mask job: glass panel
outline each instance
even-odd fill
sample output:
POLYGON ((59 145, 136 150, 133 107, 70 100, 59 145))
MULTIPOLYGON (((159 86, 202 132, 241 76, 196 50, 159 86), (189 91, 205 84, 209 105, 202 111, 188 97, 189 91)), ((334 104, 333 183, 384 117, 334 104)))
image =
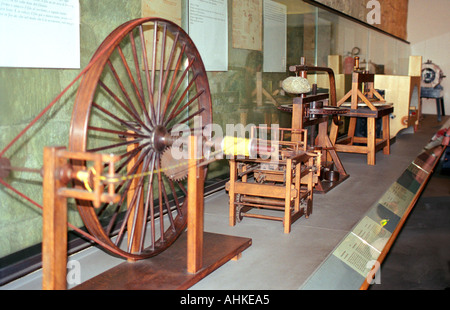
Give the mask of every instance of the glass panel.
MULTIPOLYGON (((337 83, 346 77, 343 73, 350 73, 353 66, 352 56, 358 55, 366 69, 387 74, 408 75, 410 45, 360 24, 298 0, 255 1, 227 0, 228 8, 228 71, 207 72, 212 96, 214 132, 216 136, 236 135, 239 129, 248 137, 251 124, 277 124, 281 128, 291 128, 291 115, 278 109, 279 105, 292 104, 292 96, 284 93, 280 87, 281 81, 294 74, 289 71, 289 66, 300 64, 300 58, 305 56, 306 64, 329 67, 333 64, 337 83), (264 4, 281 5, 286 12, 286 28, 280 35, 286 34, 286 55, 282 55, 286 60, 285 69, 280 72, 264 72, 263 67, 270 45, 265 42, 266 49, 235 47, 233 29, 236 25, 233 19, 234 10, 244 10, 247 4, 259 4, 264 8, 264 4)), ((31 119, 54 97, 60 87, 67 85, 76 72, 65 70, 40 70, 3 68, 0 71, 0 85, 7 85, 2 93, 3 103, 2 108, 6 109, 8 117, 2 125, 8 127, 0 137, 0 147, 4 147, 11 139, 12 132, 18 132, 23 126, 22 119, 31 119), (34 98, 51 98, 38 107, 36 100, 23 97, 28 94, 34 98)), ((41 234, 41 215, 33 208, 22 202, 6 190, 0 187, 0 231, 4 237, 0 243, 0 259, 39 243, 41 234)), ((81 33, 83 50, 81 56, 85 66, 102 39, 123 21, 140 17, 140 1, 128 1, 133 4, 125 11, 118 11, 113 7, 104 7, 95 11, 89 1, 81 1, 81 33), (100 16, 113 16, 106 28, 100 16)), ((74 93, 67 96, 66 105, 59 112, 60 118, 51 121, 57 126, 64 127, 64 131, 51 128, 52 133, 44 135, 45 139, 37 141, 30 138, 26 142, 21 154, 14 164, 36 168, 40 166, 43 146, 50 145, 66 145, 68 135, 59 133, 68 131, 74 93)), ((20 183, 25 193, 39 200, 42 195, 38 180, 29 179, 28 184, 21 181, 21 173, 16 173, 14 178, 7 178, 9 182, 20 183)), ((210 164, 208 181, 228 177, 228 163, 224 160, 210 164)), ((270 12, 261 9, 247 21, 260 20, 259 31, 263 42, 265 26, 264 17, 270 12)), ((183 0, 182 26, 187 29, 187 2, 183 0)), ((342 98, 347 83, 340 83, 337 87, 337 99, 342 98)), ((78 217, 74 210, 71 214, 77 221, 78 217)), ((325 84, 318 88, 328 88, 325 84)), ((312 75, 313 81, 319 80, 312 75)))

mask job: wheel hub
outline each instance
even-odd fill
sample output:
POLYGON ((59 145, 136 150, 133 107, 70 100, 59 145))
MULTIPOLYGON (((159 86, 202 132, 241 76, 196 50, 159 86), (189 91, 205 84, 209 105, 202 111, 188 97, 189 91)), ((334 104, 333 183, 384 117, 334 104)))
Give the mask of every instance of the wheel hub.
POLYGON ((167 130, 164 126, 160 125, 156 126, 151 134, 150 138, 150 142, 153 147, 154 150, 160 153, 162 153, 166 148, 172 144, 171 142, 172 140, 170 135, 167 130))

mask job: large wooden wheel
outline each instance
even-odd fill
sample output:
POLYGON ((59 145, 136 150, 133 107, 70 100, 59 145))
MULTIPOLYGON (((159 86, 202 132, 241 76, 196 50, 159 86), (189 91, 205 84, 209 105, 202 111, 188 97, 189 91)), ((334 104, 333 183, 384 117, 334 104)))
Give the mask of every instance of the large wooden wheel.
MULTIPOLYGON (((96 209, 87 201, 77 201, 77 208, 86 227, 90 234, 108 246, 114 253, 132 260, 147 258, 156 255, 170 246, 185 228, 187 215, 187 185, 182 177, 173 178, 164 173, 174 161, 169 160, 162 164, 161 158, 172 150, 172 145, 181 136, 204 131, 212 121, 211 98, 207 77, 202 60, 192 40, 179 26, 166 20, 157 18, 143 18, 126 22, 111 33, 100 46, 91 61, 90 67, 81 80, 74 105, 69 140, 69 150, 118 154, 122 159, 116 167, 116 173, 120 182, 116 188, 121 198, 118 203, 104 205, 96 209)), ((90 168, 83 162, 72 163, 82 169, 90 168)))

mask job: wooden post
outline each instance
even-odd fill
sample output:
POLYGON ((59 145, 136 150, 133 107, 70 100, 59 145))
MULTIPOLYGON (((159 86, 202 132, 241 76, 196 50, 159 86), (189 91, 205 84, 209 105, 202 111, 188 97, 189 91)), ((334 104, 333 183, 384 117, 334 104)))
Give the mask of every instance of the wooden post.
MULTIPOLYGON (((292 179, 292 159, 288 157, 286 164, 286 169, 285 173, 286 173, 285 179, 286 178, 285 185, 286 191, 285 196, 285 200, 284 221, 283 219, 284 225, 284 233, 289 234, 291 229, 291 212, 290 208, 291 204, 291 193, 292 187, 291 189, 292 179)), ((300 196, 300 190, 297 194, 297 196, 300 196)))
POLYGON ((63 290, 67 288, 66 279, 67 257, 67 209, 66 198, 58 195, 58 189, 64 185, 58 176, 58 172, 62 167, 65 161, 57 156, 58 151, 64 148, 44 147, 43 182, 43 230, 42 253, 42 268, 43 272, 42 287, 45 290, 63 290))
POLYGON ((235 184, 237 179, 236 164, 237 166, 236 162, 232 157, 229 161, 230 166, 229 197, 229 226, 235 226, 236 222, 236 215, 235 196, 235 184))
POLYGON ((204 168, 197 165, 199 151, 200 151, 198 142, 201 141, 197 136, 191 136, 189 140, 188 183, 188 201, 187 246, 187 272, 193 274, 198 272, 202 268, 203 246, 203 235, 204 193, 204 168))
POLYGON ((366 146, 367 152, 367 161, 368 165, 375 165, 376 163, 376 151, 375 146, 376 148, 376 119, 374 118, 369 117, 368 119, 367 117, 367 148, 366 146))
MULTIPOLYGON (((140 186, 138 179, 131 180, 130 188, 127 194, 127 202, 128 208, 132 208, 134 204, 135 206, 131 212, 128 220, 127 227, 128 235, 127 233, 128 243, 128 250, 133 253, 137 253, 140 251, 141 237, 143 226, 138 223, 143 223, 144 219, 143 196, 144 194, 142 190, 138 190, 141 192, 136 193, 136 191, 140 186)), ((139 166, 135 173, 131 169, 135 166, 136 162, 136 158, 134 156, 130 161, 127 166, 127 172, 137 174, 142 172, 142 162, 139 166)), ((127 152, 131 152, 137 148, 139 144, 135 143, 127 146, 127 152)), ((133 261, 132 259, 128 259, 129 263, 133 261)), ((131 141, 131 138, 127 139, 131 141)))
POLYGON ((390 120, 389 115, 386 115, 382 117, 382 136, 384 141, 386 141, 386 145, 383 149, 383 153, 387 155, 391 154, 390 153, 390 120))
MULTIPOLYGON (((291 126, 293 131, 297 129, 304 129, 303 119, 304 117, 304 106, 300 97, 294 97, 293 101, 292 120, 291 126)), ((301 142, 302 140, 302 134, 295 133, 291 133, 291 141, 296 142, 301 142)))

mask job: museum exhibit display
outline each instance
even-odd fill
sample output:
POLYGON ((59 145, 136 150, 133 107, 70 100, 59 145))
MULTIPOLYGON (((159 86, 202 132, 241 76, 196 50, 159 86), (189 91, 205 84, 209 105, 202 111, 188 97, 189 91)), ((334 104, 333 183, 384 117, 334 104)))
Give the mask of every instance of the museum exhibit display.
POLYGON ((311 214, 313 205, 313 189, 320 172, 320 154, 308 149, 306 141, 308 131, 293 129, 280 129, 283 135, 287 131, 292 135, 303 136, 302 141, 266 141, 259 139, 260 143, 274 149, 274 151, 266 150, 260 151, 259 157, 230 158, 230 181, 225 184, 230 196, 229 217, 230 225, 233 226, 246 217, 283 221, 284 233, 290 233, 291 225, 298 217, 303 215, 307 217, 311 214), (253 208, 258 210, 265 209, 282 211, 282 216, 250 212, 253 208))
POLYGON ((442 116, 445 116, 445 110, 443 92, 443 88, 441 84, 442 79, 446 77, 443 72, 441 68, 430 60, 428 60, 422 65, 421 76, 421 92, 420 99, 422 102, 422 98, 429 99, 434 99, 436 103, 436 112, 439 123, 442 119, 442 116))
MULTIPOLYGON (((28 1, 6 0, 0 4, 0 25, 9 31, 0 33, 5 45, 0 52, 0 280, 0 289, 89 290, 252 290, 369 289, 378 278, 382 266, 425 188, 441 165, 449 142, 450 124, 444 110, 443 72, 438 65, 413 54, 405 32, 408 1, 368 1, 373 7, 326 0, 184 0, 28 1), (422 114, 423 103, 431 98, 437 104, 437 117, 422 114), (378 12, 386 17, 375 23, 378 12)), ((182 305, 188 300, 168 300, 182 305)))
POLYGON ((334 146, 338 152, 350 152, 362 154, 367 154, 367 165, 375 165, 376 161, 376 152, 382 148, 384 154, 390 154, 390 121, 389 116, 394 110, 393 106, 385 101, 385 100, 374 87, 374 75, 360 69, 359 58, 360 57, 356 56, 354 70, 352 74, 352 88, 346 95, 337 102, 337 106, 347 107, 349 111, 344 115, 350 118, 346 136, 342 138, 337 138, 338 129, 336 124, 332 123, 331 138, 334 146), (356 122, 358 118, 366 118, 367 129, 365 137, 359 137, 355 135, 356 122), (382 119, 381 134, 377 136, 376 119, 382 119), (349 98, 351 102, 346 102, 349 98))

